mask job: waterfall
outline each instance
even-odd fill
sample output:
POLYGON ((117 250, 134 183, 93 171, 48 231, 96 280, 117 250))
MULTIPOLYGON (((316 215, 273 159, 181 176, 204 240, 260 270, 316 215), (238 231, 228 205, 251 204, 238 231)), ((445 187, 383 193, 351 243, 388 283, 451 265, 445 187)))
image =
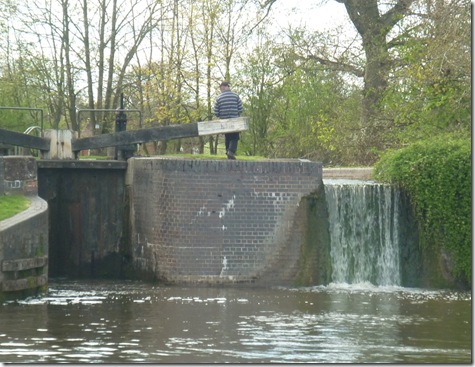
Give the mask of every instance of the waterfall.
POLYGON ((353 284, 367 282, 377 286, 400 285, 401 281, 400 271, 399 240, 399 190, 389 185, 376 183, 369 181, 345 180, 324 180, 325 195, 328 209, 332 270, 332 282, 353 284))

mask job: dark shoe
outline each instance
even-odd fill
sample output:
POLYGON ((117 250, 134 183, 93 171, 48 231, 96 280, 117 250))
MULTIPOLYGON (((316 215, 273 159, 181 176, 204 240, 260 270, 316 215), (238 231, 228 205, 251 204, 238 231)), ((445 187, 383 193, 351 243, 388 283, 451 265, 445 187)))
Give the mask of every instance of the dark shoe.
POLYGON ((229 151, 226 153, 226 154, 228 158, 228 159, 235 160, 236 158, 235 154, 233 152, 229 151))

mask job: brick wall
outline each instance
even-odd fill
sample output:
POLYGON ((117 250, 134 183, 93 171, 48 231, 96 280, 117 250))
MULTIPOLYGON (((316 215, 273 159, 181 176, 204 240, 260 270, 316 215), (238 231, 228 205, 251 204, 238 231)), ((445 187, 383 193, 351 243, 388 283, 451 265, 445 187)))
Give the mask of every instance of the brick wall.
POLYGON ((6 194, 23 195, 37 195, 38 191, 37 166, 35 158, 30 156, 13 156, 9 157, 0 157, 0 195, 6 194))
POLYGON ((302 238, 299 222, 304 214, 299 208, 302 198, 316 191, 322 184, 322 164, 317 162, 289 161, 261 161, 257 162, 216 160, 197 160, 155 157, 129 159, 127 182, 130 198, 131 243, 133 264, 136 273, 148 278, 172 283, 193 282, 213 284, 246 282, 283 284, 291 282, 297 270, 302 238))

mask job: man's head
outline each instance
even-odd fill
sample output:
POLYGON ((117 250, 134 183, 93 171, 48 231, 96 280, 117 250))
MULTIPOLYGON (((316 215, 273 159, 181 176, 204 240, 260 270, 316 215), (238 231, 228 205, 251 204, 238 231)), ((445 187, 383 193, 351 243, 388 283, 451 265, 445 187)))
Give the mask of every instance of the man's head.
POLYGON ((226 91, 224 90, 229 90, 230 88, 230 84, 228 83, 230 82, 224 81, 220 84, 220 88, 221 92, 226 91))

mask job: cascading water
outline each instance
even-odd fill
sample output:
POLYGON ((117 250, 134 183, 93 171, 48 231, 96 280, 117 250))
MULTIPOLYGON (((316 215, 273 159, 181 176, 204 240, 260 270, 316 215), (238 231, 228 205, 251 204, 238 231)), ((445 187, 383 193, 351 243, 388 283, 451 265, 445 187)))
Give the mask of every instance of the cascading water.
POLYGON ((328 209, 332 270, 332 282, 353 284, 368 282, 378 286, 400 285, 401 281, 400 271, 399 240, 399 191, 390 185, 375 183, 371 181, 343 180, 324 180, 325 195, 328 209))

